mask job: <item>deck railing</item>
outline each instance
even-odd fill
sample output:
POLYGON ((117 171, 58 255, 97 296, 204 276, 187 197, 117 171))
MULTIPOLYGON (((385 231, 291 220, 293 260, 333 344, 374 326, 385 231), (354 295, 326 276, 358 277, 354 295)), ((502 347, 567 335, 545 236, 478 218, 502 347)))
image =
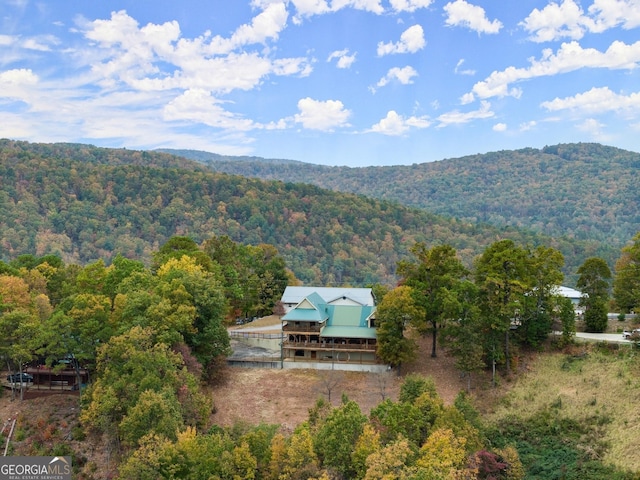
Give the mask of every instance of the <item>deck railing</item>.
POLYGON ((307 332, 316 333, 320 332, 321 328, 319 325, 301 325, 297 326, 290 324, 284 324, 283 330, 287 333, 305 333, 307 332))
POLYGON ((299 342, 285 341, 283 344, 285 348, 298 349, 336 350, 353 350, 376 351, 376 345, 368 344, 331 343, 325 342, 299 342))

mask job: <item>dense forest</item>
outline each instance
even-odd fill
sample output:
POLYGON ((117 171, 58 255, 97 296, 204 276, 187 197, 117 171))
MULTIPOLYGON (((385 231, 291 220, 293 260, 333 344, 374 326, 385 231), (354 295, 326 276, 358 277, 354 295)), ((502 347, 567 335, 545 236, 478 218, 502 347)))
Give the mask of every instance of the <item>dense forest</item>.
MULTIPOLYGON (((179 479, 341 480, 346 479, 492 479, 519 480, 527 478, 637 479, 635 463, 620 461, 619 448, 636 448, 633 438, 613 442, 615 432, 633 429, 610 406, 637 389, 637 341, 627 352, 603 349, 603 354, 574 346, 575 315, 570 300, 556 295, 566 257, 579 277, 575 284, 585 292, 585 324, 591 310, 606 323, 612 274, 595 243, 545 238, 514 228, 504 230, 447 219, 391 202, 324 190, 316 186, 258 180, 207 171, 204 166, 168 155, 76 145, 36 145, 4 141, 0 162, 2 255, 0 263, 0 356, 11 374, 73 371, 80 401, 70 414, 47 420, 39 415, 17 415, 11 455, 71 455, 76 478, 179 479), (542 398, 533 411, 520 414, 544 389, 537 383, 532 391, 501 397, 516 411, 482 419, 466 392, 447 406, 428 377, 406 375, 395 398, 385 397, 367 413, 345 394, 338 406, 321 398, 309 409, 308 419, 290 430, 274 424, 219 426, 211 421, 217 405, 212 388, 234 378, 224 363, 232 348, 227 326, 238 315, 262 316, 276 311, 284 287, 297 279, 321 283, 387 281, 374 287, 380 300, 376 321, 379 358, 398 372, 418 356, 416 335, 432 335, 432 357, 445 348, 455 361, 455 367, 469 379, 491 374, 491 385, 526 377, 525 353, 562 348, 562 371, 599 365, 606 374, 589 383, 596 392, 581 397, 582 384, 556 397, 542 398), (605 376, 618 381, 613 402, 601 396, 610 389, 605 376), (548 337, 561 327, 563 335, 548 337)), ((640 237, 637 233, 633 244, 615 252, 614 299, 625 311, 638 308, 640 237)), ((7 395, 24 399, 26 382, 8 383, 7 395)))
POLYGON ((501 151, 421 164, 355 168, 322 166, 286 161, 256 159, 252 157, 227 157, 185 150, 170 151, 200 161, 216 171, 266 179, 275 179, 292 182, 307 182, 338 191, 362 194, 374 198, 397 201, 408 206, 423 208, 433 213, 474 223, 485 222, 497 226, 511 226, 524 227, 554 237, 566 236, 577 239, 594 240, 620 247, 634 235, 640 222, 640 204, 635 180, 640 172, 640 154, 598 144, 581 143, 550 146, 539 149, 528 148, 514 151, 501 151))
MULTIPOLYGON (((130 480, 184 479, 327 480, 451 479, 514 480, 545 478, 630 480, 636 478, 636 460, 625 460, 618 450, 637 446, 637 435, 614 436, 622 430, 634 431, 623 412, 613 417, 612 412, 631 408, 626 401, 637 389, 637 348, 623 351, 574 348, 571 336, 545 341, 557 308, 552 287, 561 279, 559 252, 542 246, 531 252, 506 239, 495 242, 482 252, 473 274, 476 291, 466 279, 469 275, 450 246, 413 245, 414 261, 402 264, 403 285, 382 295, 378 320, 379 346, 409 339, 426 327, 422 319, 439 317, 433 331, 448 327, 449 347, 458 352, 456 367, 468 374, 487 368, 487 360, 499 362, 502 380, 525 371, 514 365, 526 345, 563 346, 558 375, 567 383, 583 369, 600 368, 560 396, 544 396, 541 384, 555 380, 551 369, 528 388, 503 397, 501 410, 491 417, 482 417, 468 394, 461 392, 449 406, 442 400, 432 379, 414 374, 404 375, 397 396, 385 396, 367 413, 344 393, 338 406, 321 396, 309 409, 307 419, 289 430, 276 423, 254 424, 239 420, 229 427, 212 423, 211 416, 219 407, 209 386, 233 380, 233 372, 222 364, 231 351, 226 319, 242 308, 271 311, 286 285, 285 265, 272 246, 247 247, 223 237, 211 237, 201 247, 188 237, 173 237, 152 254, 152 267, 117 255, 109 266, 101 259, 83 267, 65 263, 55 255, 24 255, 0 264, 0 356, 11 372, 57 372, 82 366, 90 371, 90 382, 80 388, 80 405, 64 416, 17 415, 10 455, 71 456, 75 479, 116 478, 130 480), (516 309, 521 321, 518 330, 506 336, 516 309), (412 306, 409 295, 429 301, 412 306), (616 387, 610 397, 598 391, 616 387), (401 330, 410 326, 416 330, 406 336, 401 330), (503 358, 485 355, 500 350, 503 358), (252 297, 251 284, 260 292, 252 297), (247 308, 236 301, 251 301, 247 308)), ((23 382, 10 388, 15 401, 25 395, 23 382)), ((390 373, 377 373, 381 394, 390 373)), ((639 249, 624 252, 635 263, 639 249)), ((403 354, 395 360, 409 361, 403 354)))
POLYGON ((521 244, 535 246, 542 244, 557 248, 565 257, 565 273, 568 285, 573 283, 578 266, 589 256, 600 256, 612 265, 620 250, 598 241, 577 240, 566 237, 546 238, 525 229, 492 227, 481 223, 442 217, 423 210, 404 206, 392 201, 371 199, 361 195, 335 192, 310 185, 266 181, 212 172, 199 163, 163 153, 101 148, 75 144, 40 144, 3 140, 0 144, 0 259, 11 259, 23 254, 57 254, 67 263, 85 264, 103 258, 108 264, 116 254, 150 263, 152 252, 174 235, 188 236, 199 243, 215 235, 228 237, 236 242, 253 245, 268 244, 275 246, 297 278, 304 283, 324 285, 349 284, 359 286, 376 283, 395 284, 397 262, 408 256, 408 248, 417 242, 433 245, 446 243, 453 246, 467 265, 489 244, 499 238, 510 238, 521 244))

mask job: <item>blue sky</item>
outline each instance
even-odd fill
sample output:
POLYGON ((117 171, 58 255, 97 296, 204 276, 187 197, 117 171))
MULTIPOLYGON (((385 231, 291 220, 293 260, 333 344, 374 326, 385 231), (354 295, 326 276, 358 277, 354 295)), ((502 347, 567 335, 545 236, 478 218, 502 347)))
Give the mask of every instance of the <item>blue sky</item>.
POLYGON ((76 142, 137 149, 188 148, 227 154, 293 159, 318 164, 359 166, 419 163, 491 151, 576 142, 598 142, 640 152, 640 0, 537 1, 423 0, 161 0, 65 1, 0 0, 0 137, 39 142, 76 142))

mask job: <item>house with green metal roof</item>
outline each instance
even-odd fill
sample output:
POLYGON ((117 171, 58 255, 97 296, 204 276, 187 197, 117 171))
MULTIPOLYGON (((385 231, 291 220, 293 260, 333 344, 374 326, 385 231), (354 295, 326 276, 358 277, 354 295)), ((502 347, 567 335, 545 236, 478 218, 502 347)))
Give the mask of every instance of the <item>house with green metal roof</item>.
POLYGON ((281 318, 283 334, 282 351, 283 362, 307 362, 353 364, 377 364, 376 354, 377 342, 375 319, 376 306, 372 305, 329 304, 318 293, 312 292, 281 318))

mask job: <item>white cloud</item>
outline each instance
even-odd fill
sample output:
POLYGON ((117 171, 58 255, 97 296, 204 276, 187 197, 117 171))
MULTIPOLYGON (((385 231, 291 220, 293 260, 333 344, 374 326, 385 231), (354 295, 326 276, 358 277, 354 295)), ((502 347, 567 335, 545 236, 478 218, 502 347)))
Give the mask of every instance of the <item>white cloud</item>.
POLYGON ((379 80, 376 86, 378 87, 382 87, 395 80, 404 85, 411 84, 413 83, 413 77, 418 76, 418 74, 412 66, 406 66, 402 68, 395 67, 391 68, 384 77, 379 80))
POLYGON ((448 3, 443 7, 447 15, 445 23, 450 26, 463 26, 479 33, 495 34, 499 32, 503 25, 498 19, 491 21, 487 18, 485 11, 482 7, 468 3, 464 0, 456 0, 453 2, 448 3))
POLYGON ((603 129, 606 125, 601 123, 595 119, 590 118, 585 120, 580 124, 576 125, 576 128, 590 136, 593 139, 600 141, 605 141, 609 139, 609 135, 605 134, 603 129))
POLYGON ((409 12, 413 12, 420 8, 426 8, 430 6, 433 2, 433 0, 390 0, 390 3, 393 10, 399 12, 405 11, 409 12))
POLYGON ((600 32, 619 25, 625 29, 631 29, 640 26, 640 6, 638 0, 595 0, 588 10, 593 17, 594 23, 591 31, 600 32))
POLYGON ((221 37, 217 36, 211 41, 211 45, 214 49, 215 53, 226 53, 244 45, 259 44, 265 43, 268 40, 273 40, 277 39, 281 31, 285 28, 288 16, 285 3, 279 2, 268 5, 263 11, 253 18, 251 24, 246 24, 238 27, 229 39, 225 39, 221 37))
POLYGON ((439 123, 437 127, 442 127, 454 124, 464 124, 473 120, 489 118, 493 117, 495 114, 491 109, 490 103, 482 100, 480 109, 468 112, 460 112, 456 110, 440 115, 437 119, 439 123))
POLYGON ((573 0, 565 0, 560 4, 551 2, 541 10, 535 9, 520 24, 526 31, 532 34, 529 38, 535 42, 545 42, 564 38, 568 38, 576 40, 582 38, 584 31, 587 27, 588 19, 584 16, 581 7, 573 0))
POLYGON ((496 123, 492 128, 493 131, 499 132, 503 132, 507 130, 507 124, 503 123, 496 123))
POLYGON ((0 72, 0 98, 7 98, 15 100, 20 100, 30 104, 31 101, 31 87, 37 85, 39 81, 38 76, 29 69, 14 69, 0 72))
POLYGON ((431 121, 425 116, 419 117, 413 116, 406 118, 392 110, 387 113, 386 117, 380 120, 379 122, 372 126, 370 131, 390 136, 401 136, 412 128, 416 128, 420 129, 427 128, 431 125, 431 121))
POLYGON ((34 50, 44 52, 48 52, 52 50, 52 47, 60 44, 60 40, 56 37, 52 35, 40 35, 34 37, 28 38, 23 41, 21 46, 26 49, 30 50, 34 50))
POLYGON ((460 59, 456 65, 455 70, 454 68, 454 73, 462 75, 466 75, 471 76, 475 75, 476 71, 472 69, 463 69, 461 68, 465 61, 464 59, 460 59))
MULTIPOLYGON (((316 15, 321 15, 336 12, 345 8, 352 8, 358 10, 362 10, 374 13, 379 15, 385 12, 381 4, 381 0, 333 0, 329 2, 326 0, 290 0, 296 9, 296 13, 293 18, 293 23, 297 25, 301 25, 304 19, 316 15)), ((259 2, 253 1, 263 7, 269 4, 269 0, 264 0, 259 2)))
POLYGON ((550 111, 573 110, 594 114, 610 111, 627 111, 636 112, 640 111, 640 92, 632 93, 628 95, 622 95, 611 91, 608 87, 594 88, 586 92, 578 94, 572 97, 556 98, 551 101, 544 102, 540 105, 550 111))
POLYGON ((335 128, 340 127, 346 127, 350 126, 347 121, 352 112, 345 108, 341 101, 335 100, 319 101, 307 97, 298 101, 298 108, 300 112, 294 116, 294 121, 301 124, 305 128, 314 130, 331 131, 335 128))
POLYGON ((423 48, 426 44, 423 28, 419 25, 413 25, 403 32, 398 42, 383 43, 383 42, 378 43, 377 52, 378 57, 390 54, 409 53, 414 53, 423 48))
POLYGON ((350 68, 353 63, 354 63, 356 58, 356 54, 350 55, 348 48, 343 50, 335 51, 330 54, 327 60, 329 62, 337 57, 336 67, 343 69, 350 68))
POLYGON ((163 111, 163 116, 165 120, 174 121, 186 121, 205 124, 215 128, 232 129, 242 131, 247 131, 256 127, 251 120, 241 118, 231 113, 224 110, 220 105, 221 102, 213 97, 208 91, 200 89, 192 89, 185 92, 167 104, 163 111))
POLYGON ((545 76, 551 76, 584 68, 633 69, 637 68, 640 61, 640 41, 630 45, 620 41, 614 41, 604 53, 593 48, 582 48, 576 41, 568 43, 563 43, 560 48, 554 55, 550 49, 544 49, 541 60, 530 60, 531 64, 528 68, 518 68, 511 66, 502 71, 495 71, 484 80, 475 84, 472 89, 472 93, 479 98, 483 98, 511 96, 518 97, 522 94, 519 88, 511 88, 511 84, 520 81, 545 76))
POLYGON ((530 122, 525 122, 520 124, 519 126, 519 130, 522 132, 531 130, 537 126, 537 122, 535 121, 528 121, 530 122))
POLYGON ((331 10, 326 0, 292 0, 291 4, 293 4, 295 8, 297 13, 294 19, 294 23, 300 23, 301 18, 324 14, 330 12, 331 10))
MULTIPOLYGON (((15 69, 1 72, 0 73, 0 85, 6 88, 15 85, 32 85, 38 83, 38 76, 34 74, 31 69, 15 69)), ((4 88, 0 91, 0 95, 5 94, 4 88)))
POLYGON ((192 40, 181 38, 179 25, 174 21, 160 25, 152 24, 139 28, 137 21, 122 11, 113 13, 110 20, 97 20, 86 25, 86 37, 97 43, 97 50, 93 53, 101 58, 91 66, 102 85, 112 87, 121 81, 134 89, 163 91, 161 90, 200 88, 223 93, 237 89, 246 90, 254 88, 268 75, 308 75, 312 68, 306 58, 292 58, 272 59, 257 52, 231 51, 251 43, 260 43, 277 36, 285 24, 287 15, 282 2, 272 4, 254 18, 251 23, 239 27, 228 40, 218 36, 208 39, 208 33, 192 40))
POLYGON ((8 46, 13 44, 17 42, 17 37, 8 35, 0 34, 0 46, 8 46))
POLYGON ((333 0, 331 6, 332 4, 332 11, 336 11, 345 8, 350 7, 359 10, 367 11, 372 13, 379 14, 384 13, 384 9, 381 4, 381 0, 333 0))
POLYGON ((520 25, 531 34, 530 39, 535 42, 545 42, 568 38, 575 40, 582 38, 586 32, 601 33, 611 28, 620 26, 626 30, 640 26, 640 5, 638 0, 596 0, 588 9, 587 15, 575 0, 563 0, 561 4, 551 2, 541 10, 534 9, 520 25))
MULTIPOLYGON (((253 141, 246 133, 253 130, 281 129, 287 126, 286 119, 265 123, 258 123, 239 114, 228 111, 222 96, 234 90, 251 90, 271 76, 305 76, 311 72, 311 64, 307 58, 277 58, 274 50, 264 48, 263 42, 276 38, 286 23, 287 14, 282 2, 272 3, 225 39, 214 37, 208 32, 197 38, 183 38, 177 22, 141 25, 124 11, 113 12, 109 18, 90 21, 80 18, 74 33, 84 35, 85 46, 73 46, 74 75, 58 78, 51 73, 45 82, 29 69, 0 71, 0 98, 22 101, 25 105, 4 102, 11 108, 20 108, 24 121, 9 129, 0 127, 14 138, 24 138, 25 125, 31 125, 32 138, 36 130, 38 141, 62 141, 73 130, 78 138, 107 140, 113 145, 123 144, 140 147, 152 145, 184 142, 187 137, 192 145, 213 146, 219 151, 247 151, 245 145, 253 141), (199 132, 187 135, 182 128, 187 126, 199 132), (237 146, 224 148, 224 142, 233 142, 237 146), (200 133, 206 140, 195 140, 200 133)), ((29 39, 2 35, 0 43, 11 48, 28 48, 48 53, 57 42, 55 37, 40 36, 29 39)), ((309 125, 321 125, 320 119, 308 115, 303 120, 309 125)), ((340 112, 334 112, 333 123, 339 125, 343 123, 338 119, 340 112)))

